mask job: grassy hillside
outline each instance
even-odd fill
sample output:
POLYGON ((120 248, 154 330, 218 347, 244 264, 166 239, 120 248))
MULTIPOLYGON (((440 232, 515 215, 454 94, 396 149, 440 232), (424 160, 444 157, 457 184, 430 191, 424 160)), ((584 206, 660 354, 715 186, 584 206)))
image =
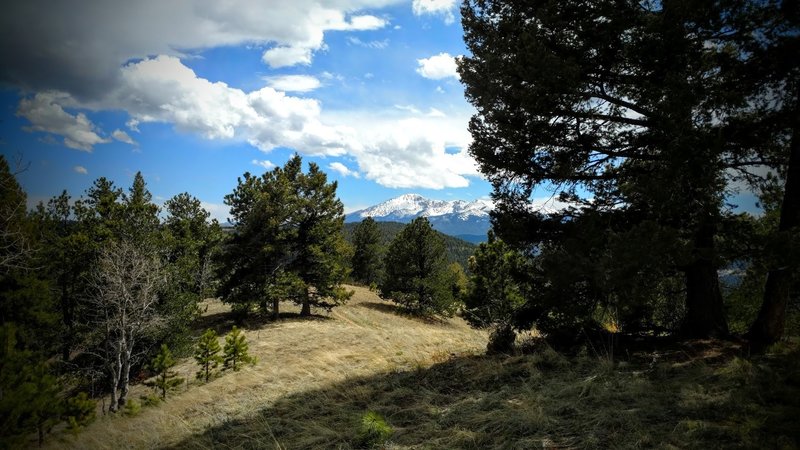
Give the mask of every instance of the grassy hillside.
MULTIPOLYGON (((252 351, 258 358, 258 364, 203 385, 193 380, 161 405, 146 407, 135 417, 102 417, 76 438, 61 433, 45 442, 51 448, 260 448, 277 449, 358 448, 361 419, 368 410, 383 416, 393 432, 385 448, 402 449, 627 448, 796 448, 800 442, 800 351, 796 344, 782 344, 763 357, 743 358, 743 349, 732 343, 697 341, 634 351, 616 362, 602 349, 591 349, 583 356, 566 358, 546 348, 531 348, 528 353, 509 357, 482 356, 486 334, 468 328, 463 321, 428 322, 407 317, 366 289, 356 288, 353 300, 331 314, 304 320, 289 311, 279 323, 249 323, 245 330, 252 351)), ((211 300, 198 328, 212 327, 222 334, 233 326, 227 306, 211 300)), ((177 369, 190 380, 197 366, 184 359, 177 369)), ((134 387, 132 399, 150 392, 141 385, 134 387)))
MULTIPOLYGON (((467 260, 474 252, 477 247, 474 243, 463 240, 437 231, 437 232, 444 240, 447 253, 447 257, 450 262, 458 262, 467 270, 467 260)), ((394 238, 407 224, 395 222, 376 222, 380 231, 382 240, 382 245, 387 246, 394 238)), ((353 231, 359 222, 345 223, 344 227, 345 239, 352 244, 352 237, 353 231)))

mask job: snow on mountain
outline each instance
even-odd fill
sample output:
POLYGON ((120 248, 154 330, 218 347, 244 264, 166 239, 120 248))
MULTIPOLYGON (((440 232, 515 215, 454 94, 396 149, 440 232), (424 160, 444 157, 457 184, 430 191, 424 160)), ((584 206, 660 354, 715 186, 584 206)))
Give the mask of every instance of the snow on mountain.
POLYGON ((460 200, 451 201, 431 200, 416 194, 406 194, 368 208, 350 213, 346 217, 346 222, 358 222, 369 216, 378 221, 392 221, 407 223, 417 217, 424 216, 428 218, 434 228, 446 234, 457 236, 464 235, 485 236, 490 226, 489 212, 494 208, 490 200, 478 200, 471 202, 460 200))

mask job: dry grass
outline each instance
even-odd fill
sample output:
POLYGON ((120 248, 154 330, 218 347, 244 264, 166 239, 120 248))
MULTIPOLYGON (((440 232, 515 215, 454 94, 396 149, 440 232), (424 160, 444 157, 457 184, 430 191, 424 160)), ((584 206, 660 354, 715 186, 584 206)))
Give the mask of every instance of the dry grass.
MULTIPOLYGON (((206 384, 194 380, 195 364, 190 358, 181 361, 175 369, 190 382, 157 407, 144 407, 136 417, 102 417, 76 438, 65 435, 51 436, 46 443, 53 448, 153 448, 174 445, 195 435, 237 420, 241 420, 285 397, 378 373, 421 369, 456 355, 469 355, 483 352, 487 334, 473 330, 460 319, 437 322, 427 322, 399 315, 395 308, 364 288, 354 287, 355 294, 347 305, 337 308, 330 314, 304 319, 292 316, 300 310, 284 305, 287 317, 280 321, 255 324, 245 328, 251 354, 257 357, 258 363, 237 373, 226 374, 206 384)), ((217 301, 209 301, 200 326, 214 328, 222 335, 233 325, 228 307, 217 301)), ((143 386, 134 386, 129 397, 134 399, 151 391, 143 386)))
MULTIPOLYGON (((593 353, 567 358, 542 345, 528 344, 529 354, 506 357, 482 356, 487 336, 473 330, 460 320, 432 323, 405 317, 365 289, 357 288, 353 300, 330 315, 303 320, 289 314, 282 322, 251 326, 246 332, 258 365, 224 376, 206 384, 194 382, 163 404, 146 408, 136 417, 104 417, 76 438, 52 436, 49 447, 86 448, 187 448, 354 449, 362 443, 359 432, 363 415, 372 410, 384 418, 393 431, 385 449, 675 448, 798 448, 800 441, 800 345, 794 343, 777 346, 764 356, 748 358, 734 342, 696 341, 643 347, 620 360, 593 353)), ((203 324, 224 333, 232 325, 224 305, 211 301, 203 324)), ((179 369, 190 378, 195 366, 186 360, 179 369)))

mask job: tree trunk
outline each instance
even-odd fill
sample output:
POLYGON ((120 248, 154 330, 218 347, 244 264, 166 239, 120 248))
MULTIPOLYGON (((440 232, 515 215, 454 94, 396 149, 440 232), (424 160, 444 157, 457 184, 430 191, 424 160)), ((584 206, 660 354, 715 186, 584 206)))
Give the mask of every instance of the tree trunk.
POLYGON ((124 358, 123 361, 121 375, 119 383, 120 393, 118 404, 120 408, 124 407, 127 400, 127 396, 129 388, 129 382, 131 365, 132 349, 125 349, 123 353, 124 358))
MULTIPOLYGON (((796 268, 783 263, 769 271, 766 282, 763 300, 758 316, 748 332, 747 336, 752 342, 762 345, 770 344, 778 341, 783 336, 786 312, 792 278, 792 270, 796 268)), ((795 122, 790 148, 790 157, 783 197, 778 232, 787 236, 800 225, 800 172, 800 126, 795 122)))
POLYGON ((273 319, 275 321, 279 320, 279 306, 280 302, 278 297, 276 296, 273 300, 273 309, 272 313, 273 319))
POLYGON ((111 399, 109 407, 109 412, 115 413, 118 409, 118 387, 120 378, 121 370, 121 356, 118 351, 115 362, 111 364, 111 399))
POLYGON ((302 307, 300 315, 303 316, 310 316, 311 314, 310 301, 310 289, 307 285, 305 289, 305 294, 303 298, 303 300, 302 307))
POLYGON ((686 283, 686 306, 687 310, 682 332, 686 337, 701 338, 720 338, 728 336, 728 329, 716 267, 713 262, 714 246, 714 227, 705 223, 699 229, 695 238, 695 260, 685 269, 686 283))

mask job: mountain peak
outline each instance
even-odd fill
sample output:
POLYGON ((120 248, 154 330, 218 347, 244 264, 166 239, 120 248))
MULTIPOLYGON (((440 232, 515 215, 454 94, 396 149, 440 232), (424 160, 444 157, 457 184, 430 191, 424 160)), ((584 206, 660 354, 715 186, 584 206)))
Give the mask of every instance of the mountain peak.
POLYGON ((490 227, 489 212, 494 208, 490 200, 479 200, 473 201, 457 200, 449 201, 428 199, 418 194, 411 193, 399 196, 368 208, 350 213, 346 217, 346 222, 353 222, 360 221, 367 217, 372 217, 378 221, 392 221, 407 223, 416 218, 423 216, 428 218, 434 228, 444 233, 456 236, 463 235, 485 235, 490 227))

